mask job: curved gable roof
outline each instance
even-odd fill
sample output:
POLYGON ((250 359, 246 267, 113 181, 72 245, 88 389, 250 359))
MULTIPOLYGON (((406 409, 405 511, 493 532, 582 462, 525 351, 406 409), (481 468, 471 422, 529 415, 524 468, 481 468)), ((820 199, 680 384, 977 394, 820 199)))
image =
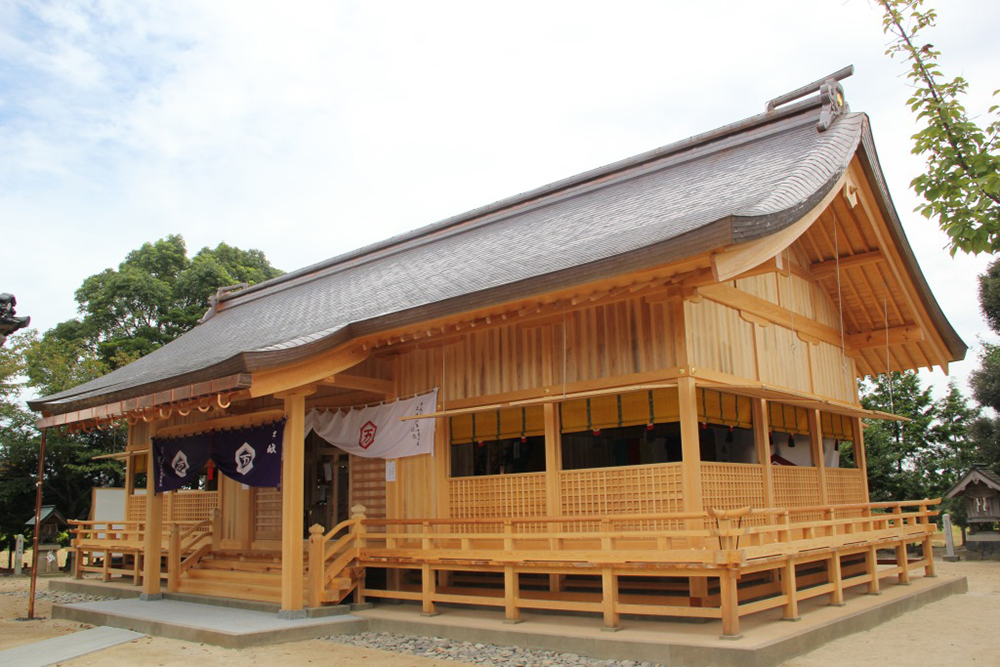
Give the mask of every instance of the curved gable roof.
POLYGON ((825 132, 817 132, 818 102, 812 100, 752 118, 597 169, 305 268, 232 294, 201 324, 169 344, 119 370, 64 392, 30 402, 31 407, 59 413, 242 372, 249 372, 294 361, 362 335, 455 312, 556 289, 605 275, 636 270, 770 234, 795 221, 827 193, 848 166, 868 128, 864 114, 844 114, 825 132))

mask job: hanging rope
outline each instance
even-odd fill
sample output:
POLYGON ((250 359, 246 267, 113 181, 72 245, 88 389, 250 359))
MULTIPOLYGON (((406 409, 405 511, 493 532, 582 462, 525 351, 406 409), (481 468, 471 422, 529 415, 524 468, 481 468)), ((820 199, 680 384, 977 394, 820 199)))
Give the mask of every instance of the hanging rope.
POLYGON ((884 321, 886 345, 885 349, 886 357, 886 371, 889 387, 890 413, 895 414, 894 405, 893 386, 890 363, 889 340, 888 312, 887 309, 887 285, 883 281, 884 321))

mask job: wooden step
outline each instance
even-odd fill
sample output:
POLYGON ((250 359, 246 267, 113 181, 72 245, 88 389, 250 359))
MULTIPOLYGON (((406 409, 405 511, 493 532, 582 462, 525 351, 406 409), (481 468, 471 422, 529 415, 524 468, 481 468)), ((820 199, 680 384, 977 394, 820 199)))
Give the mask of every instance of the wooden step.
POLYGON ((244 571, 195 566, 186 571, 182 578, 186 577, 202 579, 211 579, 221 581, 250 582, 266 582, 270 585, 273 582, 278 582, 280 586, 281 573, 280 570, 271 572, 258 572, 251 575, 244 571))
POLYGON ((182 578, 179 584, 179 592, 218 597, 269 602, 281 602, 281 591, 280 580, 277 586, 264 585, 256 583, 223 581, 203 579, 182 578))
POLYGON ((244 561, 226 558, 220 558, 211 556, 207 556, 198 562, 195 567, 202 569, 209 569, 219 571, 227 571, 258 574, 271 573, 281 573, 281 563, 266 562, 244 561))

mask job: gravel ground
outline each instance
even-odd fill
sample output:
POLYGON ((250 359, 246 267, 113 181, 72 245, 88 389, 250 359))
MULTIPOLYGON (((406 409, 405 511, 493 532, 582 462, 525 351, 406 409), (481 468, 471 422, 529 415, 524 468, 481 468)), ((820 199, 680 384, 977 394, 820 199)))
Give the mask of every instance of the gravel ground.
POLYGON ((479 643, 462 642, 436 637, 420 637, 386 633, 365 632, 361 633, 326 637, 331 641, 367 648, 431 658, 498 667, 664 667, 658 663, 610 660, 601 660, 580 656, 576 654, 479 643))
MULTIPOLYGON (((43 600, 55 603, 70 603, 109 600, 111 598, 86 594, 48 590, 39 586, 36 591, 36 600, 43 600)), ((0 595, 4 595, 25 598, 29 597, 29 591, 9 590, 2 590, 0 595)))

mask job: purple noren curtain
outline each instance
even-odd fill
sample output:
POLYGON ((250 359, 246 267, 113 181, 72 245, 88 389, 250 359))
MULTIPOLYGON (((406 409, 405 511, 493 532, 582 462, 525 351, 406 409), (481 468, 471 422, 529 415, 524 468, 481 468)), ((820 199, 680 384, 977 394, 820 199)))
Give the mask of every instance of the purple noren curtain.
POLYGON ((276 487, 280 486, 283 437, 285 419, 255 427, 205 433, 173 439, 152 438, 156 473, 154 483, 155 493, 180 489, 194 481, 210 458, 221 472, 234 480, 249 486, 276 487))

